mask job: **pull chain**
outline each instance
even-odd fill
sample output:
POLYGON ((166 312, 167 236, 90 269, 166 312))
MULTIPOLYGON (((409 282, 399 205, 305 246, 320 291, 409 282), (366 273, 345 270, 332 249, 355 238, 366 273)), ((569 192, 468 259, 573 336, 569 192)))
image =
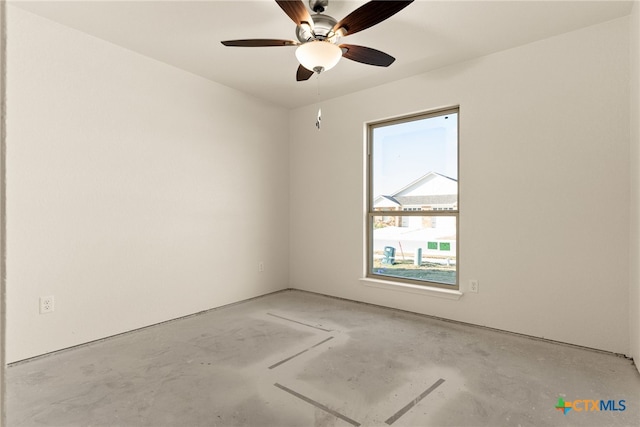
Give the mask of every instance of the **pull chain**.
POLYGON ((319 105, 316 122, 315 124, 318 130, 319 132, 321 128, 321 109, 320 105, 319 88, 319 79, 320 75, 318 72, 316 75, 317 101, 319 105))

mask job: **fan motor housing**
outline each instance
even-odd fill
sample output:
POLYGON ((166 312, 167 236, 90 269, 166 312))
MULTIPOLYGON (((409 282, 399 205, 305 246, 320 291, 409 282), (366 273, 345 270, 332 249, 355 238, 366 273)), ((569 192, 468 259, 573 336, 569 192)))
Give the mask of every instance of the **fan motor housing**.
POLYGON ((319 40, 325 40, 337 22, 334 18, 328 15, 318 13, 311 15, 314 25, 313 32, 309 31, 309 28, 305 26, 297 26, 296 31, 296 35, 298 40, 303 43, 314 39, 319 40))

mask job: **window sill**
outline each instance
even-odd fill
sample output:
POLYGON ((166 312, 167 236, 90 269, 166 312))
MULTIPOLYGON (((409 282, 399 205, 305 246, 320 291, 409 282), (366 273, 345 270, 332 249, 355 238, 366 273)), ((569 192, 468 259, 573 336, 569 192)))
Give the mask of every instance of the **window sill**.
POLYGON ((434 287, 415 285, 389 281, 369 278, 360 278, 360 280, 365 286, 417 294, 453 300, 459 300, 464 294, 458 290, 452 290, 434 287))

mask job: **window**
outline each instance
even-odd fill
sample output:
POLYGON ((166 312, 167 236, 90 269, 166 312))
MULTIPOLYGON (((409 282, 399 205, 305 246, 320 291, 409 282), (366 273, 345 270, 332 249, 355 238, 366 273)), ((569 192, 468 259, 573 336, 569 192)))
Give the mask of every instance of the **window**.
POLYGON ((367 277, 454 289, 458 288, 458 182, 458 108, 452 108, 368 125, 367 240, 367 277))

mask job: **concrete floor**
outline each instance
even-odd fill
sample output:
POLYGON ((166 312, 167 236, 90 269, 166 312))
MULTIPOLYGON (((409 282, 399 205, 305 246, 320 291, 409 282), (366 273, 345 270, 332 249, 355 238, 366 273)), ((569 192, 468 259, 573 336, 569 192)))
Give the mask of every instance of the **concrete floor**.
POLYGON ((286 291, 14 365, 7 370, 7 426, 352 426, 489 426, 640 425, 640 375, 628 359, 608 354, 562 345, 297 291, 286 291), (555 408, 560 396, 567 402, 579 399, 625 401, 625 411, 569 411, 566 415, 555 408))

